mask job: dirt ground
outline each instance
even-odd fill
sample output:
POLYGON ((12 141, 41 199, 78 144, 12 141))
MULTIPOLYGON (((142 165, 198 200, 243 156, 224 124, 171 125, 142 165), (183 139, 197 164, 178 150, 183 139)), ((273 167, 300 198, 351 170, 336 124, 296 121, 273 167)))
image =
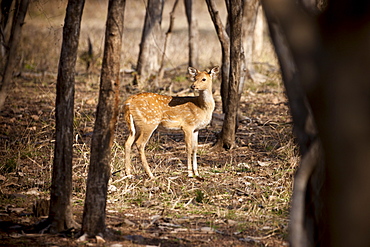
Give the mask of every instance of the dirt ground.
MULTIPOLYGON (((107 206, 107 230, 103 240, 89 239, 77 242, 78 228, 53 236, 34 227, 46 217, 35 215, 33 206, 37 200, 49 198, 53 157, 55 123, 54 114, 57 56, 58 45, 47 51, 54 60, 52 63, 43 56, 43 41, 39 40, 39 48, 30 38, 30 34, 46 32, 40 25, 39 16, 30 15, 29 28, 25 33, 20 71, 14 76, 14 84, 3 111, 0 115, 0 246, 243 246, 286 246, 292 178, 299 160, 298 152, 292 134, 292 123, 276 60, 265 57, 262 62, 255 63, 255 69, 266 77, 266 81, 257 83, 248 80, 241 100, 240 112, 243 117, 239 125, 235 149, 220 151, 213 148, 222 124, 221 103, 218 80, 214 85, 216 108, 212 124, 200 132, 199 139, 198 161, 200 172, 204 180, 187 178, 185 147, 182 132, 156 131, 147 146, 147 159, 156 178, 149 179, 142 168, 135 149, 133 160, 135 179, 128 179, 120 170, 124 167, 123 148, 127 135, 127 128, 121 120, 118 124, 112 155, 112 177, 110 182, 107 206)), ((79 58, 77 66, 75 101, 75 132, 73 178, 73 213, 77 222, 81 224, 90 152, 90 142, 93 130, 99 86, 99 61, 89 73, 84 72, 84 62, 79 58)), ((170 60, 161 88, 153 91, 165 94, 191 95, 185 62, 178 57, 180 64, 174 64, 175 60, 170 60)), ((137 52, 128 53, 124 48, 123 58, 121 101, 133 92, 128 89, 133 79, 130 68, 137 52)), ((95 26, 90 35, 97 40, 93 47, 99 47, 101 40, 95 36, 103 25, 89 21, 83 26, 81 37, 87 37, 85 28, 95 26)), ((129 23, 125 27, 137 44, 140 33, 129 23)), ((42 37, 49 38, 59 44, 58 33, 42 37)), ((183 31, 180 26, 178 38, 174 34, 173 40, 183 40, 183 31)), ((94 0, 95 4, 86 6, 87 10, 97 8, 101 2, 94 0)), ((217 63, 218 58, 204 64, 202 69, 217 63)), ((215 39, 214 46, 208 44, 209 53, 219 45, 215 39)), ((31 7, 32 13, 39 13, 36 7, 31 7)), ((204 34, 214 38, 207 30, 204 34)), ((61 6, 59 12, 63 12, 65 6, 61 6)), ((86 47, 81 43, 81 52, 86 47)), ((97 58, 102 50, 97 49, 97 58)), ((54 27, 58 24, 49 24, 54 27)))

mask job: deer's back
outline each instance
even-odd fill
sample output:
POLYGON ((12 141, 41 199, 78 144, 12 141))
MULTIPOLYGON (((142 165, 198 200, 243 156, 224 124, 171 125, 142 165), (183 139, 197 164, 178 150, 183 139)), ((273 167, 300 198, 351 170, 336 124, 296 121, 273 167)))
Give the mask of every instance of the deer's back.
POLYGON ((140 126, 145 125, 150 125, 161 126, 170 129, 181 129, 185 127, 188 127, 196 129, 204 128, 209 123, 212 112, 209 114, 207 110, 199 106, 199 101, 197 97, 176 97, 161 95, 153 93, 139 93, 141 94, 134 95, 128 98, 124 104, 125 118, 127 122, 131 113, 134 120, 135 124, 140 126))

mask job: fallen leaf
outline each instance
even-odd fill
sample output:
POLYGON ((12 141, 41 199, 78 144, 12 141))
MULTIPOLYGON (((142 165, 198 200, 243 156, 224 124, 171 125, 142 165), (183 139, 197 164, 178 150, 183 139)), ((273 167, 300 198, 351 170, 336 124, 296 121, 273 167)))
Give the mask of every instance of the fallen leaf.
POLYGON ((96 240, 98 245, 100 245, 106 242, 101 236, 96 236, 96 240))
POLYGON ((258 165, 262 167, 265 167, 270 165, 272 163, 268 162, 265 162, 257 161, 258 165))
POLYGON ((35 115, 31 115, 31 118, 35 121, 37 121, 41 118, 39 116, 35 115))
POLYGON ((40 195, 40 191, 39 193, 38 189, 34 188, 32 188, 26 192, 25 193, 25 194, 30 195, 40 195))
POLYGON ((82 242, 86 241, 88 236, 86 232, 85 234, 84 234, 77 239, 76 241, 78 242, 82 242))
POLYGON ((133 227, 137 225, 133 222, 127 219, 124 219, 124 224, 131 226, 133 226, 133 227))
POLYGON ((18 213, 18 214, 25 210, 25 208, 8 208, 8 211, 11 212, 18 213))

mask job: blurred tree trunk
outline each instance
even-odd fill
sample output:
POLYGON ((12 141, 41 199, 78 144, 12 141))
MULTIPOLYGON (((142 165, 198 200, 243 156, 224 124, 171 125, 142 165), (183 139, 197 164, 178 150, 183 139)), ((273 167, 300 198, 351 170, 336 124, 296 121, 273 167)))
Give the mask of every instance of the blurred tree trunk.
POLYGON ((102 64, 100 88, 99 99, 93 137, 91 145, 91 152, 90 163, 87 182, 87 187, 82 226, 82 232, 87 235, 92 236, 105 233, 106 226, 105 224, 107 192, 108 182, 111 175, 110 167, 111 153, 118 115, 119 98, 120 76, 120 63, 122 43, 124 18, 125 0, 110 0, 109 2, 105 36, 105 40, 104 55, 102 64))
POLYGON ((193 7, 193 0, 184 0, 186 15, 188 23, 188 31, 189 41, 188 45, 189 49, 189 61, 188 65, 191 67, 195 67, 198 68, 199 64, 198 48, 199 38, 198 22, 194 14, 193 7))
POLYGON ((58 69, 56 104, 55 114, 56 120, 56 131, 53 170, 52 175, 52 182, 50 196, 50 207, 48 220, 51 222, 50 232, 54 233, 63 231, 76 226, 72 213, 71 199, 72 193, 72 177, 73 137, 74 98, 75 69, 79 39, 81 21, 85 0, 69 0, 67 5, 65 21, 63 29, 63 38, 61 52, 58 69))
POLYGON ((283 81, 285 87, 291 114, 293 119, 293 131, 300 149, 301 161, 294 178, 294 185, 292 199, 292 205, 290 215, 291 220, 290 225, 290 241, 293 246, 312 246, 314 242, 313 236, 308 236, 309 233, 316 234, 318 222, 320 218, 319 208, 320 188, 320 182, 323 178, 323 171, 320 166, 323 161, 323 156, 320 141, 319 141, 313 115, 305 92, 301 80, 301 75, 295 63, 287 41, 277 19, 274 16, 271 12, 271 8, 266 8, 266 17, 269 25, 271 38, 275 47, 275 50, 279 60, 283 81), (310 185, 309 180, 312 180, 310 185))
MULTIPOLYGON (((295 178, 291 213, 290 234, 291 246, 370 246, 370 237, 368 233, 370 226, 370 197, 366 191, 370 186, 369 172, 370 154, 370 86, 368 78, 368 65, 370 61, 370 54, 368 47, 370 40, 370 3, 358 0, 344 1, 329 4, 323 14, 315 15, 316 11, 304 10, 294 1, 262 0, 270 30, 279 29, 281 33, 273 38, 275 45, 283 37, 291 54, 291 65, 281 63, 282 67, 295 67, 297 72, 290 75, 304 91, 317 127, 318 139, 313 140, 304 156, 295 178), (299 185, 295 180, 301 180, 299 185), (318 143, 320 138, 322 144, 318 143), (301 187, 299 191, 296 187, 301 187)), ((301 118, 311 114, 306 109, 301 118)), ((303 139, 303 147, 306 140, 310 140, 309 136, 303 139)), ((278 52, 279 60, 283 56, 278 52)))
POLYGON ((255 29, 253 34, 254 38, 253 43, 253 59, 254 63, 257 59, 257 62, 261 57, 265 39, 264 37, 266 25, 265 23, 265 19, 262 6, 260 5, 259 4, 256 20, 255 29))
POLYGON ((161 55, 163 51, 164 41, 164 34, 161 28, 162 17, 164 2, 164 0, 148 0, 144 25, 140 46, 140 50, 137 65, 137 75, 134 81, 134 85, 139 85, 137 86, 142 87, 144 82, 146 82, 151 79, 152 76, 156 76, 160 67, 160 61, 161 55))
POLYGON ((1 60, 0 67, 0 71, 2 71, 4 64, 7 59, 7 52, 9 48, 8 45, 8 36, 6 31, 8 23, 9 18, 10 10, 13 0, 9 0, 7 1, 3 0, 0 4, 0 62, 1 60))
POLYGON ((206 0, 207 6, 217 34, 221 45, 222 56, 221 77, 221 91, 222 107, 223 113, 226 113, 228 108, 227 105, 228 91, 228 87, 230 67, 230 41, 229 36, 224 25, 223 25, 216 6, 213 0, 206 0))
POLYGON ((230 149, 234 147, 235 143, 235 137, 237 125, 237 114, 239 107, 240 99, 239 86, 241 74, 242 43, 242 32, 243 10, 243 0, 230 0, 228 5, 228 9, 230 28, 230 67, 228 89, 227 105, 228 109, 226 113, 221 133, 217 145, 226 149, 230 149))
POLYGON ((25 15, 26 15, 29 3, 29 0, 21 0, 17 1, 14 15, 13 16, 13 21, 9 43, 9 51, 6 57, 6 62, 2 79, 0 86, 0 111, 2 110, 5 103, 7 97, 8 91, 11 85, 13 74, 13 72, 16 66, 17 58, 17 52, 19 44, 21 37, 22 27, 24 23, 25 15))
POLYGON ((243 69, 247 77, 255 81, 256 79, 254 76, 255 72, 253 64, 254 46, 254 32, 255 30, 258 11, 260 0, 244 0, 243 24, 243 45, 245 65, 243 69))

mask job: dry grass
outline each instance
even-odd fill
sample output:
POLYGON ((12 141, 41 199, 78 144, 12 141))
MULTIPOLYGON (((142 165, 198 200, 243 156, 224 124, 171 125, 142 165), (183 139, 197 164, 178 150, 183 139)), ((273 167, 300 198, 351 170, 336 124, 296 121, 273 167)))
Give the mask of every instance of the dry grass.
MULTIPOLYGON (((185 147, 182 134, 174 132, 155 132, 147 147, 147 154, 155 179, 149 180, 142 168, 137 155, 133 157, 134 179, 129 179, 120 172, 111 178, 107 209, 107 226, 124 237, 120 240, 135 247, 145 243, 166 246, 181 244, 185 246, 239 246, 247 243, 270 246, 282 246, 286 240, 290 199, 293 174, 298 162, 297 150, 291 132, 291 121, 275 57, 267 42, 256 69, 269 78, 265 83, 247 82, 241 104, 242 114, 251 119, 240 124, 237 134, 237 148, 222 152, 213 150, 211 146, 221 128, 217 123, 200 132, 199 165, 204 181, 187 178, 185 147), (132 237, 141 235, 143 239, 136 239, 132 237)), ((56 74, 61 38, 61 25, 64 17, 65 1, 58 2, 58 8, 50 8, 49 2, 34 1, 27 19, 21 50, 21 76, 15 79, 16 84, 4 112, 0 117, 0 159, 2 220, 10 219, 19 223, 30 224, 40 219, 33 217, 23 217, 8 213, 8 208, 21 207, 26 212, 32 212, 32 202, 37 198, 48 198, 53 157, 54 137, 54 109, 56 74)), ((80 54, 86 49, 88 35, 93 41, 96 58, 95 69, 89 74, 85 74, 83 61, 78 59, 75 104, 75 132, 73 178, 73 203, 77 220, 81 221, 90 153, 90 141, 93 128, 98 93, 99 71, 103 42, 106 6, 99 1, 87 1, 81 35, 80 54)), ((187 88, 189 84, 186 78, 187 46, 187 34, 183 8, 180 3, 166 63, 170 70, 165 74, 164 87, 172 83, 175 90, 187 88)), ((128 1, 126 6, 125 31, 122 59, 122 70, 129 69, 136 64, 144 13, 141 1, 128 1)), ((220 47, 205 6, 197 2, 201 36, 201 68, 209 67, 220 62, 220 47)), ((119 121, 112 153, 112 173, 123 168, 124 142, 127 136, 127 127, 119 121)), ((132 82, 131 74, 122 74, 122 99, 126 97, 125 86, 132 82)), ((220 113, 219 84, 215 83, 216 113, 220 113)), ((76 244, 70 241, 66 245, 76 244)), ((168 22, 165 16, 164 25, 168 22)))

